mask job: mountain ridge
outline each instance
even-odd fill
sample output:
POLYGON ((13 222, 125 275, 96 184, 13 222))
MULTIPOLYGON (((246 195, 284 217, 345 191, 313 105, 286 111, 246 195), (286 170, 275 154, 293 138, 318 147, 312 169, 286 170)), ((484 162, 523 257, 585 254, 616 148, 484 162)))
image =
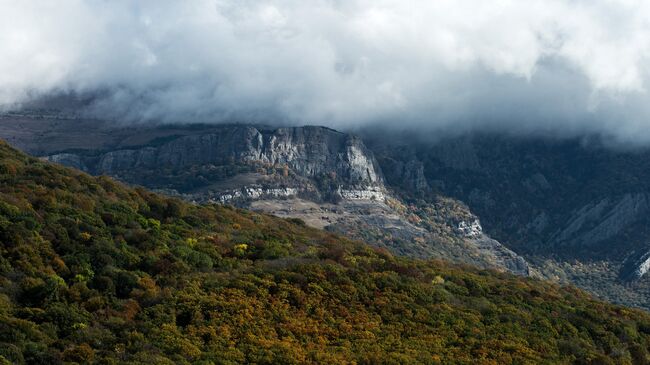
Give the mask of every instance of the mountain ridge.
MULTIPOLYGON (((134 170, 131 177, 112 171, 114 176, 192 201, 216 201, 261 210, 281 216, 299 218, 311 225, 350 235, 401 254, 419 257, 436 257, 474 264, 483 267, 500 267, 517 273, 537 275, 564 283, 573 283, 613 302, 650 308, 650 282, 644 279, 648 235, 646 218, 648 186, 647 150, 617 150, 589 138, 560 140, 540 137, 497 136, 489 133, 453 137, 437 136, 429 143, 425 135, 409 136, 377 130, 374 135, 361 130, 358 142, 365 145, 382 179, 373 186, 360 187, 345 179, 346 172, 309 177, 287 166, 249 163, 219 165, 215 168, 197 164, 178 173, 164 171, 164 166, 156 166, 152 171, 134 170), (492 246, 462 233, 461 225, 470 225, 479 221, 486 235, 497 240, 498 245, 492 246), (526 270, 519 267, 519 257, 531 265, 526 270)), ((124 137, 120 148, 99 143, 98 150, 88 146, 67 153, 91 157, 109 152, 113 149, 159 148, 184 136, 190 140, 226 128, 243 128, 242 126, 175 126, 123 129, 106 134, 138 137, 124 137)), ((30 134, 42 142, 39 148, 55 152, 65 146, 72 136, 60 136, 71 127, 44 128, 50 132, 30 134)), ((25 124, 23 128, 3 125, 4 134, 24 134, 34 126, 25 124)), ((103 134, 77 131, 76 138, 91 140, 103 134)), ((254 127, 271 136, 277 128, 254 127)), ((317 128, 324 133, 340 133, 317 128)), ((75 166, 68 156, 69 161, 59 161, 75 166)), ((31 142, 23 137, 23 146, 31 142)))
POLYGON ((106 177, 96 177, 26 156, 0 141, 0 332, 0 362, 5 363, 205 363, 368 363, 567 363, 647 363, 650 358, 650 314, 604 303, 577 289, 489 270, 402 258, 334 234, 305 227, 304 223, 220 205, 199 206, 148 192, 141 188, 129 188, 106 177))
MULTIPOLYGON (((407 204, 385 184, 381 167, 359 137, 328 128, 315 126, 278 128, 258 127, 251 125, 226 125, 153 128, 148 141, 140 137, 140 143, 114 149, 103 143, 101 148, 62 149, 55 129, 40 137, 48 141, 34 151, 48 150, 47 159, 97 174, 108 174, 128 183, 140 185, 194 202, 219 202, 257 209, 283 216, 299 218, 316 227, 322 227, 390 249, 394 252, 419 257, 436 257, 529 275, 531 271, 527 262, 515 253, 483 233, 473 236, 464 234, 457 226, 479 220, 464 205, 445 198, 423 204, 407 204), (58 154, 57 148, 66 151, 58 154), (268 204, 258 204, 261 199, 268 204)), ((145 131, 131 130, 132 134, 147 135, 145 131)), ((115 134, 128 133, 117 128, 115 134)))

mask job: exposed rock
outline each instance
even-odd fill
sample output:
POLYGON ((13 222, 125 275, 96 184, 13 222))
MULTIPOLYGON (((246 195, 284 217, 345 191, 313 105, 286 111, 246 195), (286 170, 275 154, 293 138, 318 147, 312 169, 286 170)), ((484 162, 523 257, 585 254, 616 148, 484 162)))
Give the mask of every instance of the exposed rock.
MULTIPOLYGON (((289 198, 285 200, 273 199, 258 200, 251 202, 250 208, 288 218, 299 218, 311 226, 322 228, 341 233, 354 238, 361 239, 374 245, 387 248, 396 253, 413 257, 428 258, 444 258, 455 261, 474 265, 479 267, 511 272, 520 275, 527 276, 531 273, 527 262, 521 257, 498 242, 481 233, 448 241, 442 241, 440 236, 409 221, 408 214, 400 213, 384 201, 361 200, 345 200, 336 205, 328 203, 317 203, 298 198, 289 198)), ((480 225, 475 218, 466 224, 475 233, 480 225)), ((446 227, 437 227, 444 230, 446 227)))
POLYGON ((641 218, 644 213, 648 211, 649 206, 648 195, 639 193, 637 194, 626 194, 613 204, 608 197, 596 203, 592 203, 583 207, 573 214, 571 219, 568 225, 554 236, 554 241, 575 244, 592 244, 612 238, 628 226, 641 218))
MULTIPOLYGON (((134 169, 165 169, 178 170, 192 166, 209 164, 222 165, 230 163, 257 163, 275 166, 285 166, 300 176, 315 177, 322 174, 332 174, 345 184, 354 185, 383 186, 382 174, 372 155, 365 147, 359 138, 322 127, 309 127, 281 128, 269 131, 261 130, 251 126, 225 126, 206 134, 180 137, 158 146, 147 146, 136 149, 116 150, 101 154, 97 157, 79 156, 75 158, 76 165, 94 174, 106 174, 120 176, 134 169)), ((67 153, 64 162, 73 161, 73 155, 67 153)))
POLYGON ((457 229, 459 233, 466 237, 475 238, 481 236, 483 233, 483 229, 478 220, 474 220, 470 222, 462 221, 458 223, 457 229))
POLYGON ((620 274, 621 279, 628 281, 632 281, 641 279, 650 269, 650 251, 648 251, 643 254, 635 259, 628 259, 626 263, 622 266, 620 274))
POLYGON ((370 200, 381 201, 383 202, 386 197, 383 189, 378 187, 371 187, 364 189, 343 189, 339 188, 338 192, 343 199, 354 200, 370 200))
POLYGON ((266 189, 259 187, 241 187, 243 188, 228 192, 224 192, 217 194, 216 198, 212 197, 203 200, 222 203, 227 203, 237 199, 245 199, 256 200, 264 198, 286 198, 298 195, 299 191, 297 188, 286 187, 284 188, 266 188, 266 189))

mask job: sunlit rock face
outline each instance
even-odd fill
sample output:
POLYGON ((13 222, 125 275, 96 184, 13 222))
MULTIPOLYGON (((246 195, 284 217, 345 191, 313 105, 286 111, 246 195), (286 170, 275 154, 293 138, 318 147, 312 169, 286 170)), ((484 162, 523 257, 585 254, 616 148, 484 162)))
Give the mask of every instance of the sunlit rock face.
POLYGON ((285 164, 301 175, 312 177, 322 173, 335 173, 348 183, 359 183, 371 185, 383 185, 383 177, 372 155, 358 137, 321 127, 296 127, 294 128, 280 128, 270 132, 258 132, 257 140, 261 142, 261 151, 255 151, 261 161, 273 164, 285 164))
POLYGON ((631 256, 627 261, 622 267, 620 275, 621 279, 628 281, 633 281, 640 280, 650 269, 650 251, 644 253, 640 256, 635 258, 631 256))
POLYGON ((257 164, 284 167, 300 176, 310 178, 325 174, 333 176, 344 185, 383 186, 383 177, 377 164, 360 139, 352 135, 321 127, 299 127, 264 130, 249 126, 224 126, 205 134, 184 136, 156 146, 147 146, 109 151, 96 156, 79 156, 68 153, 51 155, 47 158, 52 161, 72 165, 95 174, 122 175, 132 169, 154 169, 161 168, 176 170, 198 165, 257 164))
POLYGON ((213 197, 210 197, 206 200, 211 202, 228 203, 232 202, 238 199, 242 199, 253 200, 269 198, 290 198, 298 195, 299 189, 286 187, 284 188, 270 188, 266 189, 258 187, 243 187, 241 188, 226 192, 224 192, 213 197))
POLYGON ((338 192, 343 199, 356 200, 374 200, 383 202, 386 197, 386 195, 383 189, 379 187, 369 187, 364 189, 363 188, 353 189, 339 189, 338 192))
POLYGON ((463 236, 468 237, 474 238, 478 237, 483 234, 483 230, 481 225, 479 221, 475 219, 469 222, 462 221, 458 224, 457 229, 463 236))

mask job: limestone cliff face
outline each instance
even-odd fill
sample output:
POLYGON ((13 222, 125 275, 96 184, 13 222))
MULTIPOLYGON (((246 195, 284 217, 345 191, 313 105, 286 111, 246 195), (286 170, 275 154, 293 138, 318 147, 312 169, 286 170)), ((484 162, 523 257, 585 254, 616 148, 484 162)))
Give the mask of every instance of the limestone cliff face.
POLYGON ((321 127, 301 127, 299 128, 280 128, 270 132, 258 132, 257 140, 261 142, 260 160, 273 164, 287 164, 292 170, 297 171, 302 175, 311 177, 323 173, 335 172, 338 176, 352 183, 359 183, 371 185, 378 185, 383 184, 383 178, 380 170, 372 155, 359 138, 352 135, 321 127))
POLYGON ((67 153, 48 156, 49 160, 66 164, 97 174, 119 175, 124 172, 135 169, 156 169, 160 168, 177 170, 199 165, 222 165, 230 163, 259 163, 286 167, 300 176, 311 178, 323 174, 331 174, 347 185, 383 186, 383 176, 376 162, 359 138, 322 127, 300 127, 263 130, 250 126, 225 126, 207 134, 183 136, 155 146, 110 151, 93 157, 84 157, 67 153))
POLYGON ((195 165, 216 164, 222 164, 230 161, 247 162, 260 159, 262 142, 260 133, 253 127, 225 127, 207 134, 183 136, 157 146, 150 146, 134 149, 114 150, 99 156, 97 163, 89 168, 95 173, 116 174, 124 170, 138 168, 150 169, 160 167, 172 169, 180 169, 195 165))

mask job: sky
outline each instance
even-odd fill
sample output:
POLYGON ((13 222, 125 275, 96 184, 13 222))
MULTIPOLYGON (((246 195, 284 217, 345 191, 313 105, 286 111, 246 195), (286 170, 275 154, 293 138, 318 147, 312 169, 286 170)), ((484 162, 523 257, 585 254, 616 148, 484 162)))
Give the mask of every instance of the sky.
POLYGON ((40 98, 58 94, 92 96, 92 104, 83 112, 124 123, 163 122, 258 122, 284 124, 318 124, 346 130, 381 125, 399 129, 446 131, 484 130, 523 133, 542 133, 563 136, 595 134, 620 142, 650 144, 650 0, 297 0, 258 1, 250 0, 137 1, 117 0, 0 0, 0 110, 16 110, 40 98))

